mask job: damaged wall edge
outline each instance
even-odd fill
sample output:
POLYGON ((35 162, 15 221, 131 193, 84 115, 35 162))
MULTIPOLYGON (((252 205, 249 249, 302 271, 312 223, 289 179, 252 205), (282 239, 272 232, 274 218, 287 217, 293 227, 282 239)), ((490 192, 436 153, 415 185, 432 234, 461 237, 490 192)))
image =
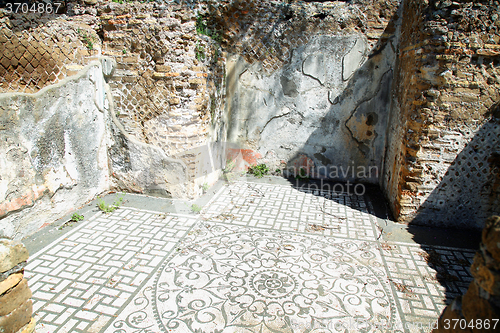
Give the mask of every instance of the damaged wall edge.
POLYGON ((104 78, 102 64, 107 58, 103 57, 96 61, 92 61, 77 73, 53 85, 47 86, 35 93, 0 93, 0 107, 3 115, 0 121, 0 148, 1 164, 0 193, 3 197, 0 206, 0 236, 20 239, 67 214, 71 211, 113 188, 128 191, 145 193, 150 188, 161 189, 173 197, 185 197, 188 179, 185 162, 169 157, 159 148, 139 141, 127 134, 116 117, 111 91, 104 78), (122 172, 119 164, 113 162, 112 154, 118 150, 111 150, 125 140, 129 158, 128 172, 122 172))

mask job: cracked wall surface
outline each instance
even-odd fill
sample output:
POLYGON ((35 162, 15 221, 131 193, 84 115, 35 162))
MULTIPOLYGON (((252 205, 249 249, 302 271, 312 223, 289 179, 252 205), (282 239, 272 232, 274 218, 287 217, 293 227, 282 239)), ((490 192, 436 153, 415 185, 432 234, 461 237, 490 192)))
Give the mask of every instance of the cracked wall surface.
POLYGON ((105 105, 105 95, 104 80, 99 62, 89 66, 85 72, 77 76, 61 81, 58 85, 47 87, 35 94, 12 93, 0 95, 1 130, 0 135, 0 236, 20 238, 36 231, 45 224, 68 213, 109 188, 107 149, 107 116, 103 109, 105 105))
POLYGON ((253 149, 272 168, 278 168, 283 161, 288 164, 289 171, 293 173, 294 161, 306 155, 310 164, 314 166, 309 177, 364 181, 374 183, 379 183, 379 172, 383 166, 379 156, 383 155, 385 144, 385 130, 387 126, 394 54, 392 47, 386 47, 377 55, 370 56, 366 36, 358 34, 348 35, 314 36, 308 43, 293 50, 291 58, 281 69, 269 74, 262 67, 260 63, 249 64, 239 56, 234 56, 228 60, 227 71, 231 87, 228 100, 229 125, 228 140, 237 143, 246 149, 253 149))

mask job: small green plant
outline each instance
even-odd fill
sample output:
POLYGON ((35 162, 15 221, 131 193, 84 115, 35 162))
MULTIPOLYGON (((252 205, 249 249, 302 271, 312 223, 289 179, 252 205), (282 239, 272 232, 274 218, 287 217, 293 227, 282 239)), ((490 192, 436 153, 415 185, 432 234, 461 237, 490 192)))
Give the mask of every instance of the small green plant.
POLYGON ((301 180, 308 180, 310 178, 307 174, 307 172, 302 166, 299 170, 299 171, 298 175, 295 175, 295 178, 301 180))
POLYGON ((84 219, 84 216, 77 213, 74 213, 71 218, 70 221, 74 222, 78 222, 84 219))
POLYGON ((253 175, 258 178, 261 178, 269 173, 269 169, 267 165, 265 164, 261 164, 252 166, 248 169, 248 173, 253 175))
POLYGON ((127 50, 124 48, 122 51, 123 54, 127 54, 127 50))
POLYGON ((202 208, 202 207, 196 204, 194 204, 191 206, 191 210, 192 212, 197 214, 201 212, 202 208))
POLYGON ((77 31, 80 36, 82 41, 86 46, 88 50, 93 50, 94 48, 94 36, 90 35, 87 35, 87 33, 79 28, 78 29, 77 31))
POLYGON ((113 212, 117 209, 119 208, 123 201, 123 197, 121 197, 112 204, 113 205, 108 205, 101 199, 99 199, 99 203, 97 205, 100 210, 105 213, 109 213, 113 212))
POLYGON ((197 42, 195 48, 195 56, 198 61, 204 61, 206 56, 205 55, 205 50, 204 46, 199 44, 199 42, 197 42))
POLYGON ((66 222, 57 228, 60 230, 67 226, 71 226, 72 224, 83 220, 84 218, 84 216, 77 213, 74 213, 69 221, 66 222))
POLYGON ((209 187, 208 183, 204 182, 206 183, 203 183, 202 187, 201 187, 203 191, 203 193, 206 193, 208 190, 210 186, 209 187))
POLYGON ((220 45, 222 41, 222 36, 216 31, 212 32, 209 36, 210 37, 217 43, 220 45))
POLYGON ((209 37, 219 44, 222 42, 222 38, 221 34, 217 31, 209 28, 206 20, 205 17, 200 14, 198 14, 195 25, 196 27, 196 32, 201 35, 205 35, 209 37))
POLYGON ((200 14, 198 14, 196 22, 196 31, 198 34, 207 35, 207 25, 206 21, 202 15, 200 14))

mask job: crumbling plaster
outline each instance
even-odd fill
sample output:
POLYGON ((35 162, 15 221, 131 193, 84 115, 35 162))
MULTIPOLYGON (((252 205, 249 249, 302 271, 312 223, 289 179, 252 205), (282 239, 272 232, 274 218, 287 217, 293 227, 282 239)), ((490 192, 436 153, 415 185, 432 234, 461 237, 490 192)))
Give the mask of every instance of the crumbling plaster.
POLYGON ((109 126, 106 122, 107 114, 103 112, 106 105, 104 81, 100 63, 95 62, 88 65, 80 74, 67 79, 55 85, 47 87, 34 94, 16 93, 9 93, 0 95, 1 122, 0 141, 2 146, 0 150, 1 175, 0 184, 0 235, 18 238, 34 232, 48 221, 54 220, 69 212, 109 188, 109 171, 107 152, 109 126))
POLYGON ((281 69, 268 74, 259 63, 249 64, 236 54, 227 61, 228 113, 230 118, 228 140, 246 149, 253 149, 273 168, 278 167, 283 160, 290 166, 302 154, 310 158, 315 167, 314 177, 364 181, 378 184, 385 144, 385 130, 387 126, 394 56, 393 46, 387 46, 377 55, 370 57, 366 37, 360 34, 345 35, 322 35, 313 37, 309 43, 294 49, 288 62, 281 69), (360 172, 363 167, 367 172, 360 172))
POLYGON ((159 148, 139 141, 126 133, 116 117, 109 88, 103 74, 111 74, 114 65, 106 57, 100 62, 92 62, 77 74, 55 85, 47 87, 34 94, 18 93, 1 94, 0 99, 0 123, 2 127, 0 134, 0 161, 1 165, 0 184, 1 203, 0 208, 0 237, 21 238, 34 232, 45 225, 67 214, 102 193, 125 184, 140 191, 152 189, 166 196, 184 197, 186 193, 187 179, 186 165, 182 161, 169 157, 159 148))

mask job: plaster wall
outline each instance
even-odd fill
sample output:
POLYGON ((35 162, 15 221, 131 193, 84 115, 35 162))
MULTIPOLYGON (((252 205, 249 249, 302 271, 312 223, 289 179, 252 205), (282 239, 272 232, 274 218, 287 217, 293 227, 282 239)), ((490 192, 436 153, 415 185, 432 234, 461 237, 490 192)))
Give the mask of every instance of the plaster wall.
POLYGON ((0 95, 0 193, 0 236, 20 238, 36 231, 49 221, 53 221, 78 207, 109 188, 109 169, 107 155, 108 129, 106 109, 107 105, 104 79, 100 63, 92 63, 81 74, 65 80, 56 85, 45 88, 34 94, 12 93, 0 95))
POLYGON ((369 57, 370 51, 366 37, 361 34, 344 35, 322 35, 313 37, 308 43, 293 50, 289 60, 277 71, 268 74, 259 62, 249 64, 237 55, 229 57, 226 68, 228 92, 227 111, 229 116, 228 141, 239 145, 244 149, 253 149, 260 158, 274 169, 286 164, 285 172, 296 173, 297 160, 307 158, 309 177, 362 181, 379 183, 385 144, 385 129, 388 123, 390 95, 393 69, 394 53, 390 43, 377 55, 369 57))

